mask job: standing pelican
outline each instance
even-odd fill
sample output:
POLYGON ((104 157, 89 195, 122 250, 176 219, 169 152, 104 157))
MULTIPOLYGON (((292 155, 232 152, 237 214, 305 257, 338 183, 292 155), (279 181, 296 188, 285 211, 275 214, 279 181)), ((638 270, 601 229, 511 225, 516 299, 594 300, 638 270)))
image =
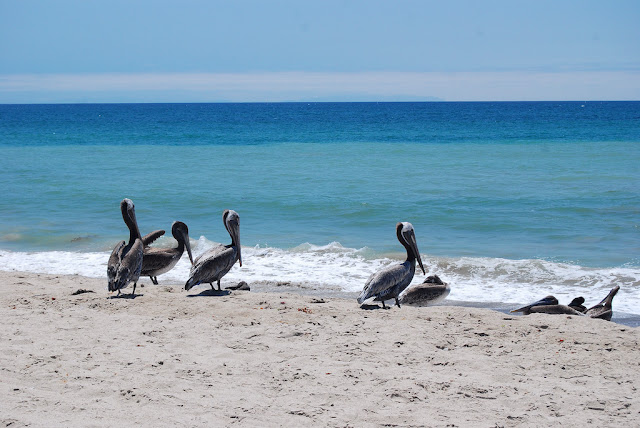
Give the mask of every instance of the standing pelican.
POLYGON ((612 315, 612 301, 615 296, 621 287, 618 286, 614 287, 602 301, 596 305, 588 309, 584 314, 592 318, 597 318, 604 319, 610 322, 612 315))
POLYGON ((369 298, 374 297, 378 301, 382 301, 383 308, 386 308, 385 301, 394 297, 397 306, 400 307, 398 296, 411 282, 414 276, 416 267, 416 258, 424 274, 426 273, 421 260, 416 241, 414 229, 411 223, 407 222, 399 222, 396 226, 396 231, 398 240, 405 248, 407 252, 407 257, 404 263, 388 266, 370 276, 365 285, 363 290, 357 299, 358 303, 361 304, 369 298))
POLYGON ((125 223, 129 227, 130 235, 129 242, 125 245, 124 240, 116 245, 108 261, 107 275, 108 277, 108 291, 117 291, 120 296, 120 290, 128 286, 129 282, 134 282, 133 290, 131 296, 135 296, 135 288, 141 272, 143 259, 143 245, 136 219, 134 204, 130 199, 124 198, 120 205, 123 218, 125 223))
POLYGON ((190 276, 185 285, 185 290, 190 290, 192 287, 201 283, 209 283, 214 290, 213 282, 217 280, 218 290, 220 290, 220 280, 232 267, 238 260, 241 267, 242 265, 239 225, 239 216, 234 210, 224 210, 223 215, 223 223, 231 238, 232 242, 228 245, 219 245, 210 249, 198 257, 194 262, 190 272, 190 276))
POLYGON ((165 233, 163 230, 155 231, 142 238, 144 246, 144 253, 141 276, 149 276, 153 283, 157 285, 157 275, 165 273, 172 269, 180 259, 186 247, 189 258, 193 266, 193 261, 188 232, 188 228, 185 223, 178 221, 174 221, 172 225, 172 235, 178 241, 178 246, 174 248, 154 248, 146 246, 165 233))

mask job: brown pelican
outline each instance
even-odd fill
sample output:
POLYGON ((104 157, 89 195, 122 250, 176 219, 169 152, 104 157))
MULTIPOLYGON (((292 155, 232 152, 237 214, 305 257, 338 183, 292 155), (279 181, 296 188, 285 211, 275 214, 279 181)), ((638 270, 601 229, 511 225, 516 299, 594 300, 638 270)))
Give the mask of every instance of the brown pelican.
POLYGON ((405 304, 419 306, 426 306, 433 305, 445 299, 450 294, 450 288, 448 283, 443 282, 437 275, 433 275, 426 278, 422 284, 411 286, 399 297, 400 303, 405 304))
POLYGON ((108 277, 108 291, 117 291, 120 296, 120 290, 126 287, 130 282, 134 282, 133 290, 131 296, 135 296, 135 288, 141 272, 143 259, 143 246, 135 214, 135 210, 133 202, 130 199, 124 198, 120 205, 123 218, 125 223, 129 227, 130 235, 129 242, 125 245, 124 240, 116 245, 108 261, 107 275, 108 277))
POLYGON ((582 313, 571 307, 566 305, 556 304, 558 305, 541 305, 535 306, 531 308, 529 313, 536 313, 557 314, 579 315, 583 315, 582 313))
POLYGON ((382 301, 383 308, 386 308, 385 300, 394 298, 397 306, 400 307, 398 296, 411 282, 415 274, 416 262, 416 258, 424 274, 426 273, 421 260, 416 241, 414 229, 411 223, 407 222, 399 222, 396 226, 397 238, 407 251, 407 258, 404 263, 388 266, 372 275, 367 281, 362 292, 357 299, 359 305, 373 296, 378 301, 382 301))
POLYGON ((604 319, 610 322, 612 315, 612 301, 615 296, 621 287, 618 286, 614 287, 602 301, 596 305, 588 309, 584 314, 592 318, 597 318, 604 319))
POLYGON ((201 283, 209 283, 214 290, 213 282, 217 281, 218 290, 220 290, 220 280, 232 267, 238 260, 241 267, 242 265, 239 225, 239 216, 234 210, 225 210, 223 213, 223 222, 232 240, 231 244, 215 246, 196 258, 191 269, 189 278, 185 285, 185 290, 190 290, 192 287, 201 283))
POLYGON ((149 276, 153 283, 157 285, 157 276, 167 272, 173 268, 180 259, 186 247, 189 258, 193 266, 193 261, 188 232, 188 228, 185 223, 178 221, 174 221, 172 225, 172 235, 178 241, 178 246, 174 248, 153 248, 147 246, 153 241, 164 234, 164 230, 154 231, 142 238, 144 246, 144 255, 141 276, 149 276))
POLYGON ((579 312, 583 313, 586 312, 586 307, 582 304, 586 301, 585 300, 581 295, 580 297, 574 298, 568 306, 574 309, 579 312))
POLYGON ((531 309, 538 306, 545 306, 558 305, 558 300, 553 296, 549 295, 544 298, 530 304, 526 306, 516 309, 509 311, 512 313, 517 312, 521 312, 525 315, 529 315, 532 311, 531 309))
POLYGON ((558 300, 553 296, 547 296, 542 299, 520 308, 512 310, 511 312, 521 312, 525 315, 533 313, 560 314, 581 315, 583 314, 571 306, 557 304, 558 300))

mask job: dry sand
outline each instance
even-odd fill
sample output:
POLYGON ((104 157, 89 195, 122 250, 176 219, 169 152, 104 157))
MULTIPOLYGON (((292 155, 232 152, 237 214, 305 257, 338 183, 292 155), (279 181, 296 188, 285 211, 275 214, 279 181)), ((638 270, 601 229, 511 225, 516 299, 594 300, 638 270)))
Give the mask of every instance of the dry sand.
POLYGON ((108 298, 106 279, 0 272, 0 308, 2 324, 0 359, 0 420, 4 426, 272 426, 577 426, 582 425, 631 427, 640 425, 640 330, 607 321, 562 315, 512 316, 486 309, 446 306, 362 311, 354 300, 330 299, 286 293, 233 292, 219 296, 198 287, 187 294, 178 284, 153 286, 147 281, 135 299, 108 298), (71 295, 77 289, 91 289, 93 293, 71 295))

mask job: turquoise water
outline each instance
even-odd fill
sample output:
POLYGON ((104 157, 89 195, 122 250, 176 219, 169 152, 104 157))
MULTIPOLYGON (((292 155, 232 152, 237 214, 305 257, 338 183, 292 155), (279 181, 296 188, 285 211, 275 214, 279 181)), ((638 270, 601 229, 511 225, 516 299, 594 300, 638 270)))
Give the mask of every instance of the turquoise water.
MULTIPOLYGON (((188 224, 192 238, 205 245, 229 240, 220 220, 223 209, 232 208, 240 214, 242 243, 275 266, 287 259, 310 258, 303 276, 293 264, 279 273, 302 283, 335 283, 336 288, 352 291, 361 287, 371 270, 389 259, 401 258, 403 251, 394 234, 397 221, 410 221, 415 227, 419 248, 437 272, 469 287, 463 299, 493 299, 509 297, 508 287, 520 287, 519 302, 536 293, 567 290, 603 297, 613 282, 623 285, 618 300, 640 298, 640 102, 549 103, 384 103, 8 105, 0 106, 0 235, 0 245, 6 268, 23 268, 12 255, 29 252, 41 255, 43 261, 53 250, 102 255, 128 235, 119 212, 119 201, 126 196, 134 201, 142 234, 158 228, 169 229, 174 219, 188 224), (324 273, 313 268, 343 254, 349 255, 324 273), (347 279, 332 279, 337 271, 347 279)), ((266 281, 279 274, 248 270, 254 281, 266 281)), ((49 263, 32 262, 42 271, 54 270, 49 263)), ((98 265, 94 275, 103 275, 98 265)))

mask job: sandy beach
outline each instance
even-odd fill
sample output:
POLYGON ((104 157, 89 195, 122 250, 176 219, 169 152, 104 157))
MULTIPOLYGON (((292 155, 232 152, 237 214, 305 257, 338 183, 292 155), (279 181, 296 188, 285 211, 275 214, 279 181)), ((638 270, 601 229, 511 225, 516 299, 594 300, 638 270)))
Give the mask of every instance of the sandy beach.
POLYGON ((241 291, 214 293, 202 286, 186 293, 179 284, 152 285, 145 280, 135 299, 109 297, 105 280, 81 277, 0 272, 2 328, 0 421, 5 426, 304 426, 450 426, 473 427, 516 426, 637 426, 640 422, 640 404, 637 389, 640 384, 640 330, 612 322, 564 315, 507 315, 493 310, 451 306, 394 308, 389 310, 360 310, 355 300, 272 292, 241 291), (80 288, 91 292, 74 295, 80 288))

